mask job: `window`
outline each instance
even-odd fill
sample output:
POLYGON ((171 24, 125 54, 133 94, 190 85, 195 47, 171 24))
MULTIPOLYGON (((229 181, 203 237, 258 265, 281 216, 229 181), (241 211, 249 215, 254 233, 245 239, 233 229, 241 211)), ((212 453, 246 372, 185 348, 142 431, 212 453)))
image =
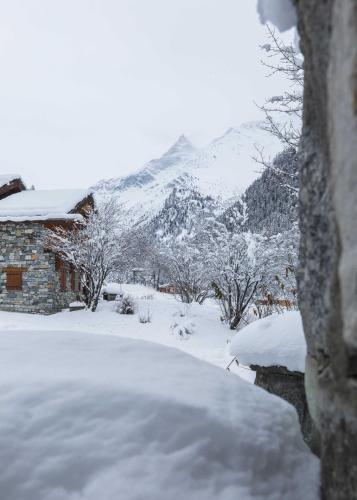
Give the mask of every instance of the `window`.
POLYGON ((67 282, 68 266, 57 254, 55 257, 55 269, 59 274, 60 290, 63 291, 67 291, 67 282))
POLYGON ((75 291, 75 276, 76 272, 74 270, 72 265, 71 267, 71 271, 70 269, 71 275, 71 290, 74 291, 75 291))
POLYGON ((22 274, 24 270, 23 269, 19 269, 13 268, 15 269, 6 269, 6 289, 10 291, 18 291, 22 290, 22 274))
POLYGON ((72 267, 71 274, 71 290, 75 292, 78 291, 78 274, 72 267))
POLYGON ((81 290, 81 285, 80 274, 81 273, 77 272, 75 274, 75 291, 80 292, 81 290))

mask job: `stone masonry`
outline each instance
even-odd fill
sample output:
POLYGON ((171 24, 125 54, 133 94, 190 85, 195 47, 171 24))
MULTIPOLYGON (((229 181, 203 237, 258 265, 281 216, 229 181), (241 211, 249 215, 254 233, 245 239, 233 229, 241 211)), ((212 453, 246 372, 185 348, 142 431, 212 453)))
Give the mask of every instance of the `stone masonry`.
POLYGON ((298 415, 302 433, 304 440, 315 454, 319 456, 319 437, 311 418, 308 408, 306 397, 304 381, 304 373, 297 371, 291 371, 282 366, 271 366, 267 367, 256 365, 251 365, 250 368, 256 372, 255 385, 261 387, 269 392, 282 398, 294 406, 298 415))
POLYGON ((67 285, 68 291, 62 291, 60 284, 60 276, 55 267, 55 258, 54 254, 44 250, 41 241, 41 236, 45 229, 43 224, 31 222, 8 222, 0 224, 0 310, 21 312, 51 314, 69 306, 70 302, 78 300, 78 292, 71 292, 69 274, 67 278, 67 285), (6 290, 6 272, 3 271, 8 268, 26 268, 22 275, 23 282, 22 290, 6 290))

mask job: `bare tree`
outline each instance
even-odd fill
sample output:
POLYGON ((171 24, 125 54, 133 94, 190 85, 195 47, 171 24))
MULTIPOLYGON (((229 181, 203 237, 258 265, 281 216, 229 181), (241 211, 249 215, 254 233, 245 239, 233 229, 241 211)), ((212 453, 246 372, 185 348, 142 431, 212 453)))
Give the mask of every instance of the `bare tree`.
POLYGON ((197 302, 201 305, 211 292, 210 283, 205 267, 203 255, 198 248, 186 241, 185 244, 180 243, 176 243, 170 247, 165 259, 166 263, 167 274, 171 284, 174 286, 181 301, 186 303, 197 302))
POLYGON ((261 47, 267 54, 267 58, 261 62, 269 71, 268 76, 270 77, 277 74, 285 76, 289 84, 289 90, 287 90, 281 95, 277 95, 267 98, 264 104, 258 107, 265 113, 266 123, 263 128, 278 138, 282 143, 284 147, 292 147, 297 148, 299 144, 301 136, 301 126, 303 103, 304 72, 302 55, 298 53, 297 49, 293 44, 285 45, 276 34, 275 30, 267 25, 267 29, 269 42, 261 47), (282 121, 278 119, 280 115, 286 118, 282 121))
POLYGON ((100 204, 81 222, 76 224, 69 230, 62 227, 47 230, 45 237, 45 246, 57 255, 64 261, 71 265, 79 272, 82 292, 87 307, 92 311, 96 310, 104 282, 112 271, 120 266, 128 239, 128 232, 123 223, 123 212, 113 199, 100 204))
POLYGON ((215 297, 221 308, 223 320, 229 324, 230 329, 234 330, 238 327, 249 307, 255 297, 261 278, 260 271, 255 261, 255 258, 249 255, 248 245, 243 235, 234 235, 226 233, 224 238, 221 238, 212 253, 211 259, 212 273, 212 286, 214 291, 215 297))
MULTIPOLYGON (((289 152, 296 151, 300 143, 302 123, 304 73, 302 56, 293 44, 286 45, 280 39, 273 28, 267 24, 268 42, 260 48, 265 51, 267 57, 261 61, 263 65, 268 71, 268 78, 277 75, 283 75, 288 83, 288 89, 280 95, 275 95, 267 98, 263 104, 258 106, 264 114, 265 118, 261 128, 278 138, 285 150, 289 152)), ((299 190, 295 187, 297 175, 280 168, 275 159, 267 158, 263 149, 256 145, 257 154, 254 159, 261 165, 275 174, 280 183, 289 189, 293 195, 297 195, 299 190)))

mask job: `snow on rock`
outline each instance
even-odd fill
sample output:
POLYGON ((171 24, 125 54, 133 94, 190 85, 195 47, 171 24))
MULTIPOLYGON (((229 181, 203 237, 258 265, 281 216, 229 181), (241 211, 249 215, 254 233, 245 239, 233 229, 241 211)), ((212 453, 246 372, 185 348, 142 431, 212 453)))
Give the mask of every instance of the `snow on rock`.
POLYGON ((246 365, 275 366, 283 366, 292 371, 305 372, 306 343, 303 331, 301 316, 299 311, 292 311, 282 314, 274 314, 265 318, 255 321, 244 328, 236 334, 231 344, 230 349, 231 354, 236 357, 242 363, 246 365))
POLYGON ((285 31, 297 25, 297 21, 296 10, 292 0, 258 0, 257 8, 261 23, 264 24, 270 22, 276 26, 281 32, 285 31))
POLYGON ((30 190, 19 192, 0 201, 0 221, 30 221, 54 219, 77 219, 81 217, 77 214, 68 214, 79 203, 91 193, 85 190, 59 189, 57 190, 30 190))
POLYGON ((12 500, 176 500, 182 498, 189 500, 314 500, 319 498, 319 462, 303 443, 295 410, 282 400, 226 372, 173 349, 146 342, 78 332, 56 331, 0 331, 0 463, 0 489, 2 498, 12 500))
POLYGON ((123 292, 121 284, 116 283, 112 282, 114 283, 109 283, 104 286, 103 285, 102 292, 104 293, 116 295, 114 294, 122 294, 123 292))

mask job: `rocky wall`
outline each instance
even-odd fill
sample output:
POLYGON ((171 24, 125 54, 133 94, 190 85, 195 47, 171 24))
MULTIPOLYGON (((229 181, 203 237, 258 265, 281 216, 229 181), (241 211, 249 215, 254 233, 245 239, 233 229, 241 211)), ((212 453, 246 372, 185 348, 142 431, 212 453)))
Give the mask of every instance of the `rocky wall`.
POLYGON ((71 301, 76 300, 77 294, 70 291, 62 291, 60 287, 59 276, 55 269, 55 258, 52 253, 44 251, 41 241, 41 236, 44 230, 44 225, 37 223, 26 222, 20 223, 7 222, 9 223, 0 223, 0 309, 10 311, 49 314, 67 307, 71 301), (23 286, 21 290, 6 290, 6 268, 26 268, 22 275, 23 286))

